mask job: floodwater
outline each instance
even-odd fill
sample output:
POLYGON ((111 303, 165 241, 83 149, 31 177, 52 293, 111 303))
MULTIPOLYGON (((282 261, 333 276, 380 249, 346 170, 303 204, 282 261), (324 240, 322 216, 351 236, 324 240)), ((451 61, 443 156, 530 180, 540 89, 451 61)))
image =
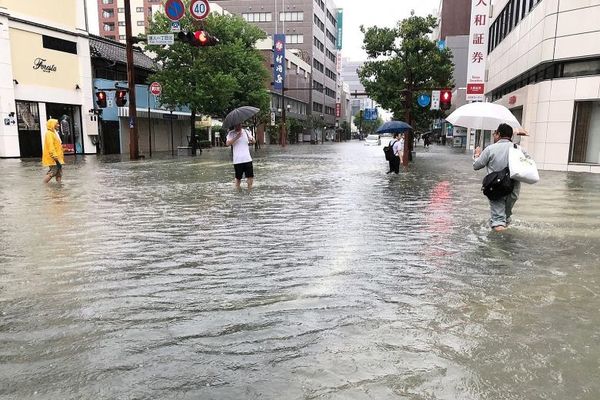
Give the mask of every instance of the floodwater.
POLYGON ((523 186, 511 229, 501 234, 487 229, 488 205, 479 188, 484 172, 473 172, 467 156, 439 146, 419 153, 409 171, 388 175, 381 148, 354 143, 273 147, 254 152, 256 180, 253 192, 232 190, 233 173, 228 149, 212 149, 195 158, 161 157, 133 162, 87 157, 65 165, 63 184, 42 185, 43 169, 36 161, 0 160, 0 398, 5 399, 487 399, 600 399, 600 175, 541 171, 541 183, 523 186))

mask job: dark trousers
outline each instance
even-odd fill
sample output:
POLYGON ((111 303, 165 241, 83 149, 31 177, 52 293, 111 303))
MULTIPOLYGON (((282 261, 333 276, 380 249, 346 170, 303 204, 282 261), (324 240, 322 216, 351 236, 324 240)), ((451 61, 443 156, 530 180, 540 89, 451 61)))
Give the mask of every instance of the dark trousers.
POLYGON ((399 157, 394 155, 394 157, 393 155, 389 161, 390 168, 390 172, 391 171, 395 172, 397 174, 399 173, 400 163, 400 159, 399 157))

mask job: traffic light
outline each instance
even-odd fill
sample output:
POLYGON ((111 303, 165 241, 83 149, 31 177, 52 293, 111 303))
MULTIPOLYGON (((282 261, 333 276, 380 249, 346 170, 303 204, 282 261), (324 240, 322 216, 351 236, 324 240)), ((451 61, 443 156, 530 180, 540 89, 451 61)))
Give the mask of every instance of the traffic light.
POLYGON ((451 108, 452 94, 451 90, 446 89, 440 91, 440 108, 443 110, 447 110, 451 108))
POLYGON ((107 106, 107 101, 106 94, 104 91, 100 91, 95 93, 97 98, 96 102, 99 108, 106 108, 107 106))
POLYGON ((122 107, 126 105, 127 101, 127 100, 126 96, 127 92, 126 90, 118 90, 116 91, 115 100, 116 104, 118 107, 122 107))
POLYGON ((178 39, 183 42, 196 47, 204 47, 213 46, 219 43, 219 39, 214 36, 203 30, 192 32, 178 32, 178 39))

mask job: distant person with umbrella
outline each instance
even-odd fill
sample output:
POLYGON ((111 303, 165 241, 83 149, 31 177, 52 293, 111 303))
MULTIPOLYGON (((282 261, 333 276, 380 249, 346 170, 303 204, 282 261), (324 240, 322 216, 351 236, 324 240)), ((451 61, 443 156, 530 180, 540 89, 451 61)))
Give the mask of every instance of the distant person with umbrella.
POLYGON ((232 146, 233 156, 233 162, 235 174, 235 185, 236 189, 240 189, 241 181, 245 175, 249 191, 252 189, 254 176, 252 159, 250 154, 249 145, 255 143, 255 139, 250 131, 242 127, 242 123, 253 116, 258 113, 259 109, 254 107, 244 106, 236 109, 229 113, 226 117, 223 124, 227 129, 234 128, 227 133, 226 146, 232 146))

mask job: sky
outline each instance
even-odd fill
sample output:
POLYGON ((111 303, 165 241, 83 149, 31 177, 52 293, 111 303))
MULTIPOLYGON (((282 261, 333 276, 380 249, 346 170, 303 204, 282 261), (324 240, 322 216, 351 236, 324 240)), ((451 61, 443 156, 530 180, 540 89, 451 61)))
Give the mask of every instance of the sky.
POLYGON ((342 56, 351 60, 358 61, 366 60, 366 53, 361 49, 363 40, 363 35, 359 29, 361 24, 367 27, 373 26, 386 27, 393 27, 399 21, 410 16, 411 10, 414 10, 416 15, 423 16, 430 14, 434 14, 439 6, 441 0, 335 0, 336 7, 344 9, 343 24, 343 41, 342 56))

